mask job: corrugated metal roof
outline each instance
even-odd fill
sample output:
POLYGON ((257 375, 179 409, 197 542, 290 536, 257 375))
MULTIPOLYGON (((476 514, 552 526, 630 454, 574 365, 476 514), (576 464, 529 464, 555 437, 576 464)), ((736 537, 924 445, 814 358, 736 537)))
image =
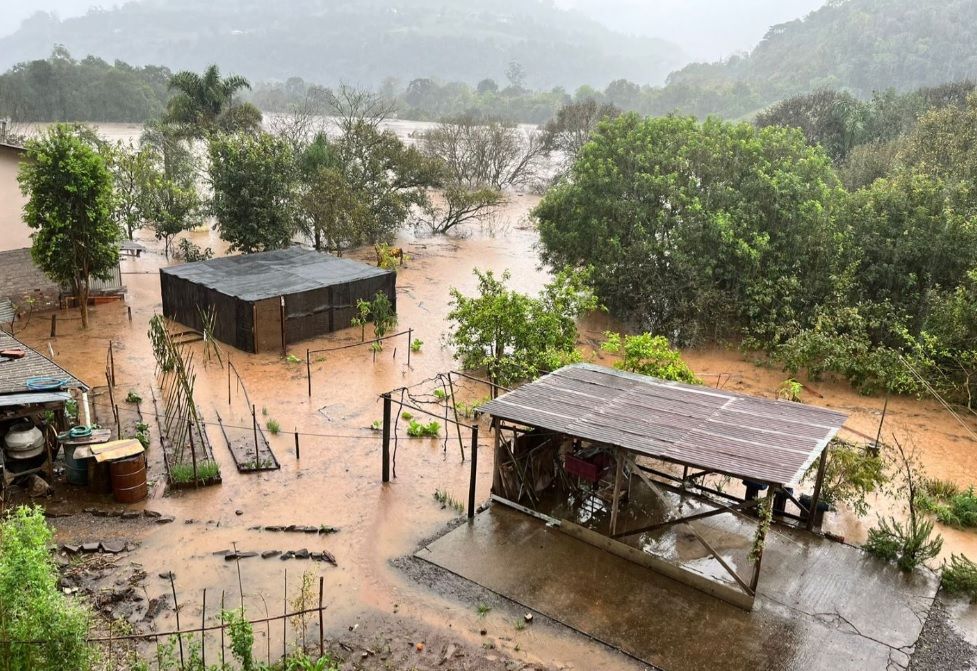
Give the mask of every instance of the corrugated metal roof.
POLYGON ((363 263, 297 247, 287 249, 214 259, 160 269, 162 274, 172 275, 246 301, 256 301, 350 282, 364 278, 386 275, 394 271, 383 270, 363 263))
POLYGON ((498 418, 624 448, 638 453, 738 477, 778 484, 796 483, 847 419, 843 413, 793 402, 765 399, 707 387, 676 383, 587 364, 578 364, 562 368, 482 406, 480 411, 498 418))
POLYGON ((16 309, 11 301, 6 298, 0 298, 0 329, 5 324, 10 324, 16 319, 16 309))
POLYGON ((21 405, 26 405, 39 404, 53 402, 64 402, 70 400, 71 396, 68 392, 34 392, 36 393, 13 394, 6 394, 0 395, 0 407, 11 407, 21 405))
POLYGON ((0 332, 0 349, 24 348, 28 354, 21 359, 8 359, 0 358, 0 394, 22 394, 31 392, 26 386, 26 381, 32 377, 48 377, 66 381, 62 388, 81 388, 87 390, 89 387, 55 363, 7 333, 0 332))

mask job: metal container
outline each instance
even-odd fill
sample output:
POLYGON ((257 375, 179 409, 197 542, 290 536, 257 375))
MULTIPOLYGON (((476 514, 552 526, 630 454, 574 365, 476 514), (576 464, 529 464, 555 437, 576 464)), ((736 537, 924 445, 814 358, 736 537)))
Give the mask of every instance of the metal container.
POLYGON ((113 496, 118 503, 132 503, 141 501, 147 497, 148 492, 145 456, 141 454, 136 456, 112 462, 110 468, 113 496))
POLYGON ((43 433, 29 422, 20 422, 9 429, 4 440, 6 455, 15 460, 31 459, 43 453, 45 444, 43 433))
POLYGON ((67 480, 70 484, 75 485, 84 486, 88 484, 88 467, 87 460, 76 460, 74 457, 74 452, 77 446, 70 445, 63 446, 67 480))

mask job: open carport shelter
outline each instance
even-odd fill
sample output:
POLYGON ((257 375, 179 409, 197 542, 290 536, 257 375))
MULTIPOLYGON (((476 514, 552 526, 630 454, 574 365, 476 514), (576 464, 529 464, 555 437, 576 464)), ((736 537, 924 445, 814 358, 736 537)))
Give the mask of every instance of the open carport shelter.
POLYGON ((798 403, 765 399, 709 387, 669 382, 599 366, 580 364, 567 366, 485 404, 478 412, 491 416, 495 427, 495 454, 492 491, 493 500, 539 518, 571 536, 645 566, 740 607, 751 610, 756 594, 766 528, 756 523, 761 503, 780 519, 795 518, 811 529, 819 506, 828 445, 847 417, 842 413, 798 403), (745 546, 731 550, 729 526, 712 535, 700 524, 724 514, 733 515, 738 526, 748 519, 758 531, 748 556, 745 546), (704 569, 701 560, 681 562, 659 553, 685 541, 675 535, 663 539, 662 534, 674 533, 679 524, 688 530, 685 536, 702 545, 716 569, 704 569), (711 474, 744 480, 748 494, 743 499, 703 482, 711 474), (787 486, 798 482, 817 461, 818 467, 812 498, 804 505, 787 486), (802 515, 790 515, 778 501, 793 500, 802 515), (751 575, 742 576, 737 568, 751 565, 751 575))
POLYGON ((163 315, 198 331, 204 331, 205 319, 214 314, 213 334, 217 339, 245 351, 256 353, 284 349, 289 344, 349 327, 356 314, 357 300, 372 300, 378 292, 384 292, 396 310, 396 273, 351 260, 297 247, 287 249, 194 262, 160 270, 163 315))

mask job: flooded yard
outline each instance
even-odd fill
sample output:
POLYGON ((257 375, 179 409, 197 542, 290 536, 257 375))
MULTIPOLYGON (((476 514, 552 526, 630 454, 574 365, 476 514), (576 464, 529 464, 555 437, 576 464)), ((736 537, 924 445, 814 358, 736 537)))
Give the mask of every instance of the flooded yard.
MULTIPOLYGON (((461 502, 467 500, 469 463, 462 462, 453 428, 444 426, 439 439, 411 439, 402 430, 397 438, 396 477, 388 486, 381 485, 380 437, 372 426, 382 415, 381 393, 407 385, 420 395, 433 395, 435 374, 457 368, 451 351, 443 346, 451 287, 471 294, 477 285, 472 270, 511 271, 513 289, 536 293, 547 280, 534 249, 538 239, 526 218, 537 196, 513 195, 509 204, 484 226, 472 226, 465 237, 404 236, 397 242, 409 256, 398 276, 398 330, 410 329, 424 344, 407 365, 407 337, 391 341, 375 356, 365 345, 311 357, 311 398, 305 352, 359 342, 360 331, 354 328, 289 347, 289 359, 278 353, 252 355, 221 346, 244 382, 260 423, 278 422, 280 434, 265 433, 281 469, 240 474, 216 419, 246 431, 250 421, 236 384, 229 387, 228 370, 215 360, 205 364, 201 342, 192 344, 197 370, 196 396, 223 479, 220 485, 167 493, 156 422, 150 421, 153 442, 149 452, 150 499, 129 508, 150 510, 168 518, 113 519, 79 511, 113 507, 108 498, 60 483, 50 509, 73 516, 51 519, 62 544, 119 538, 132 546, 118 563, 136 563, 145 574, 143 601, 131 619, 138 630, 175 627, 173 606, 161 607, 156 619, 143 617, 154 603, 169 604, 171 585, 164 575, 173 572, 184 621, 200 621, 203 590, 207 589, 208 617, 215 618, 221 594, 232 605, 239 599, 239 573, 249 614, 258 617, 282 612, 283 580, 297 587, 305 570, 323 577, 327 638, 348 641, 357 663, 367 665, 378 649, 391 648, 382 662, 397 668, 436 668, 449 645, 464 653, 464 662, 442 668, 502 668, 509 657, 532 668, 622 669, 644 665, 542 617, 529 626, 517 626, 523 614, 490 593, 438 578, 423 580, 400 569, 403 560, 460 516, 433 498, 438 490, 461 502), (334 555, 337 565, 259 553, 301 551, 334 555), (291 526, 336 527, 336 533, 290 533, 262 528, 291 526), (259 554, 233 563, 220 554, 233 549, 259 554)), ((89 384, 105 387, 106 347, 113 342, 117 397, 137 391, 143 414, 152 416, 154 360, 147 332, 149 318, 161 311, 159 268, 167 265, 159 243, 144 234, 138 238, 151 251, 122 262, 127 302, 94 307, 91 328, 83 334, 74 313, 60 313, 57 337, 50 338, 50 321, 42 314, 17 327, 17 336, 42 352, 53 351, 56 362, 89 384)), ((911 439, 928 474, 967 487, 977 481, 977 446, 972 415, 956 420, 934 399, 890 398, 882 435, 911 439)), ((787 374, 728 347, 685 352, 691 366, 708 384, 773 398, 787 374)), ((848 428, 873 437, 878 430, 884 399, 861 396, 842 383, 810 383, 802 401, 849 413, 848 428)), ((861 520, 844 511, 828 516, 825 529, 860 544, 876 514, 861 520)), ((488 500, 491 481, 491 433, 482 427, 476 501, 488 500)), ((946 539, 943 556, 962 552, 977 558, 977 534, 937 526, 946 539)), ((599 313, 582 324, 581 345, 601 363, 596 344, 613 322, 599 313)), ((257 649, 281 652, 283 631, 256 628, 257 649)), ((203 230, 188 235, 196 244, 223 250, 214 232, 203 230)), ((461 392, 473 401, 488 396, 486 387, 468 381, 461 392)), ((373 263, 372 248, 349 255, 373 263)), ((875 511, 889 511, 891 503, 878 499, 875 511)), ((107 129, 124 137, 128 128, 107 129)), ((122 414, 135 411, 121 402, 122 414)))

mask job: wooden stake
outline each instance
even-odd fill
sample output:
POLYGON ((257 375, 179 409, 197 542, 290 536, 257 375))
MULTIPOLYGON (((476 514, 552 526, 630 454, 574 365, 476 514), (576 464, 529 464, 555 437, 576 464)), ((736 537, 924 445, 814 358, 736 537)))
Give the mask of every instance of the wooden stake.
POLYGON ((207 589, 204 587, 202 602, 201 627, 201 656, 202 666, 206 669, 206 636, 205 632, 206 624, 206 601, 207 589))
POLYGON ((473 424, 471 428, 470 467, 470 481, 468 501, 468 518, 470 521, 474 519, 475 513, 476 484, 477 472, 477 463, 478 441, 479 428, 477 424, 473 424))
POLYGON ((621 479, 623 474, 624 456, 623 451, 619 448, 616 453, 616 468, 614 484, 614 490, 612 500, 612 505, 610 527, 610 531, 612 536, 616 533, 616 529, 619 513, 619 506, 621 479))
POLYGON ((192 433, 192 421, 188 418, 187 425, 190 449, 195 487, 199 487, 198 471, 197 466, 197 462, 194 443, 192 433))
POLYGON ((258 447, 258 427, 256 417, 256 406, 252 403, 253 430, 255 445, 255 469, 257 470, 259 464, 258 447))
POLYGON ((308 395, 310 399, 312 396, 312 387, 311 368, 311 364, 310 351, 311 350, 307 349, 307 358, 306 356, 307 364, 307 371, 308 391, 308 395))
POLYGON ((408 328, 408 336, 407 359, 407 365, 409 369, 411 362, 412 342, 413 344, 412 332, 412 328, 408 328))
POLYGON ((299 435, 297 431, 297 427, 295 427, 294 439, 295 445, 295 456, 296 460, 300 459, 300 452, 299 435))
POLYGON ((221 600, 221 627, 220 631, 221 639, 221 668, 226 668, 225 659, 225 629, 223 615, 225 608, 225 593, 222 589, 221 600))
POLYGON ((57 314, 52 314, 51 318, 50 337, 53 338, 57 336, 57 314))
POLYGON ((169 580, 171 585, 171 589, 174 601, 174 605, 176 617, 177 636, 178 640, 181 664, 181 669, 185 668, 184 650, 182 640, 182 635, 179 633, 181 629, 179 613, 179 606, 175 589, 174 575, 171 570, 169 573, 169 580))
POLYGON ((287 657, 287 617, 283 617, 288 611, 287 575, 287 568, 284 572, 283 608, 283 616, 282 620, 283 634, 283 653, 282 658, 284 661, 287 657))
POLYGON ((392 405, 389 393, 382 394, 383 402, 382 448, 382 482, 387 484, 390 480, 390 452, 391 408, 392 405))
POLYGON ((827 463, 829 447, 826 446, 820 456, 814 490, 812 495, 811 504, 806 525, 807 531, 813 531, 815 520, 818 510, 827 463))
POLYGON ((323 602, 324 580, 322 576, 319 577, 319 603, 318 607, 319 621, 320 657, 324 657, 324 634, 323 611, 323 602))

